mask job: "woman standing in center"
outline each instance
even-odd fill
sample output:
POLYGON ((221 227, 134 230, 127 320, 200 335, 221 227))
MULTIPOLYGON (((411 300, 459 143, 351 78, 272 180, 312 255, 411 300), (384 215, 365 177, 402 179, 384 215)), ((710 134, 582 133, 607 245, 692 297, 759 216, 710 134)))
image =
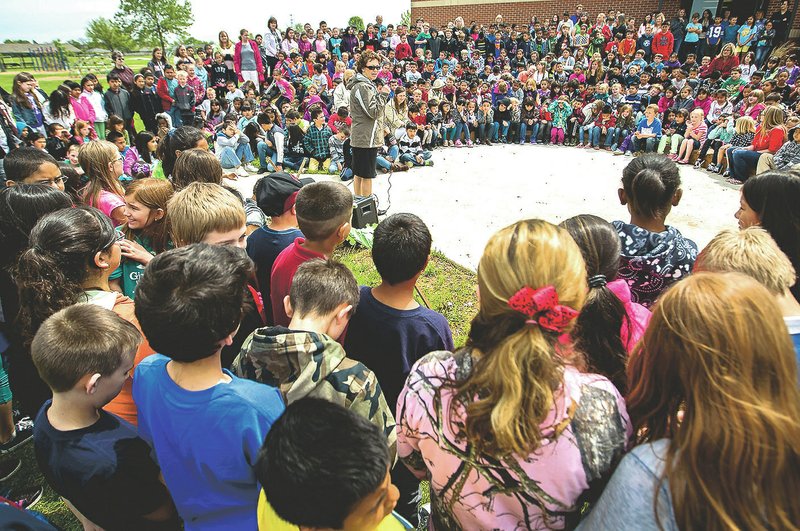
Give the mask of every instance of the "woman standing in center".
POLYGON ((257 91, 260 91, 260 85, 264 80, 264 66, 262 62, 261 55, 256 41, 250 39, 248 30, 242 29, 240 32, 240 41, 236 43, 234 55, 234 68, 240 83, 247 81, 251 81, 255 84, 257 91))
POLYGON ((579 248, 567 232, 541 220, 524 220, 499 231, 489 240, 478 268, 480 310, 472 322, 466 347, 456 352, 434 352, 420 359, 413 367, 398 402, 398 455, 419 479, 430 478, 433 528, 440 529, 558 529, 574 527, 583 499, 590 498, 623 451, 631 430, 623 399, 606 377, 580 373, 570 362, 569 352, 559 346, 559 336, 570 331, 587 294, 586 268, 579 248))

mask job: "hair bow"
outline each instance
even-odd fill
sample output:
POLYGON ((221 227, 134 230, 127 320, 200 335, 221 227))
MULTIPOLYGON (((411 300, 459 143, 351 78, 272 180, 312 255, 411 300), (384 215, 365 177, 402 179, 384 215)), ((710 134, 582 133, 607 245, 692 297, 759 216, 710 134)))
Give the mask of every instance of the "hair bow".
POLYGON ((527 317, 526 324, 537 324, 548 331, 561 332, 567 325, 572 320, 578 315, 578 311, 566 306, 558 304, 558 296, 554 286, 549 285, 538 289, 534 289, 528 286, 523 287, 508 300, 509 307, 527 317))

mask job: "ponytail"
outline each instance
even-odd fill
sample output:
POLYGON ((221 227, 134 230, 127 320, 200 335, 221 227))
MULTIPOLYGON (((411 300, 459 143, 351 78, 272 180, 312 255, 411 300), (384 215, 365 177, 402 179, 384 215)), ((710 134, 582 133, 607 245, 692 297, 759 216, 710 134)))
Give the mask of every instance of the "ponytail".
POLYGON ((623 187, 632 212, 636 214, 650 218, 660 218, 665 217, 672 201, 680 186, 680 176, 678 168, 675 162, 661 155, 653 154, 645 154, 635 159, 624 169, 622 181, 623 187))
POLYGON ((51 315, 60 310, 77 302, 81 289, 81 284, 70 278, 65 274, 66 267, 64 263, 60 263, 56 257, 35 247, 31 247, 21 254, 16 270, 15 279, 18 289, 20 306, 17 321, 24 343, 29 346, 40 325, 51 315))

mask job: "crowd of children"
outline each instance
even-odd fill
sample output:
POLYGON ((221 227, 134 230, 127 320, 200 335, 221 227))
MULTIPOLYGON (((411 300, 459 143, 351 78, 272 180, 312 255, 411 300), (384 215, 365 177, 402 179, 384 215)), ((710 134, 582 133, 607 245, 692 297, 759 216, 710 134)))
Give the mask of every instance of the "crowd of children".
MULTIPOLYGON (((242 30, 236 44, 222 31, 217 44, 196 50, 180 45, 170 63, 158 48, 144 72, 134 74, 118 51, 104 92, 95 76, 65 83, 46 99, 30 74, 17 74, 9 104, 0 103, 3 185, 0 194, 0 301, 2 308, 0 388, 0 486, 21 467, 12 450, 33 439, 37 466, 85 529, 337 529, 350 530, 429 529, 798 529, 800 474, 800 284, 800 175, 787 170, 800 161, 800 126, 793 116, 800 70, 791 55, 777 60, 768 53, 786 37, 779 16, 738 25, 735 16, 652 17, 639 27, 623 14, 598 15, 590 30, 584 11, 540 23, 467 27, 459 17, 441 33, 421 19, 414 27, 384 25, 380 16, 362 32, 308 26, 299 36, 270 19, 262 36, 242 30), (346 85, 366 67, 386 95, 372 133, 383 138, 376 165, 387 172, 432 165, 431 149, 512 143, 568 144, 623 153, 643 152, 625 166, 617 196, 631 218, 612 222, 587 214, 556 224, 536 219, 520 220, 491 236, 477 268, 478 304, 464 345, 456 345, 446 317, 418 302, 414 291, 431 258, 432 234, 419 216, 402 212, 382 219, 374 230, 371 254, 379 282, 363 287, 335 253, 350 234, 354 195, 342 182, 296 177, 284 169, 324 171, 353 178, 350 109, 362 95, 346 85), (724 170, 743 185, 736 215, 740 231, 723 231, 703 250, 666 220, 682 197, 679 163, 724 170), (263 173, 246 199, 222 178, 263 173), (379 63, 352 67, 365 50, 381 54, 379 63), (147 130, 136 131, 135 113, 147 130)), ((33 511, 41 486, 3 494, 0 525, 16 529, 53 529, 33 511)))

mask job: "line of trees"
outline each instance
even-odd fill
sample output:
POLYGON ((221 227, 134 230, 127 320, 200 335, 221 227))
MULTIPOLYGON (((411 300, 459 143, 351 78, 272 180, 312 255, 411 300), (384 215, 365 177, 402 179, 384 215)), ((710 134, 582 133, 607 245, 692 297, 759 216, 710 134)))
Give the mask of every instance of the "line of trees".
POLYGON ((69 41, 69 43, 81 48, 101 48, 111 51, 115 50, 130 51, 136 48, 158 46, 165 50, 170 41, 180 41, 185 42, 191 39, 187 30, 194 21, 190 0, 120 0, 119 9, 111 19, 100 17, 90 21, 86 29, 86 39, 82 41, 69 41))

